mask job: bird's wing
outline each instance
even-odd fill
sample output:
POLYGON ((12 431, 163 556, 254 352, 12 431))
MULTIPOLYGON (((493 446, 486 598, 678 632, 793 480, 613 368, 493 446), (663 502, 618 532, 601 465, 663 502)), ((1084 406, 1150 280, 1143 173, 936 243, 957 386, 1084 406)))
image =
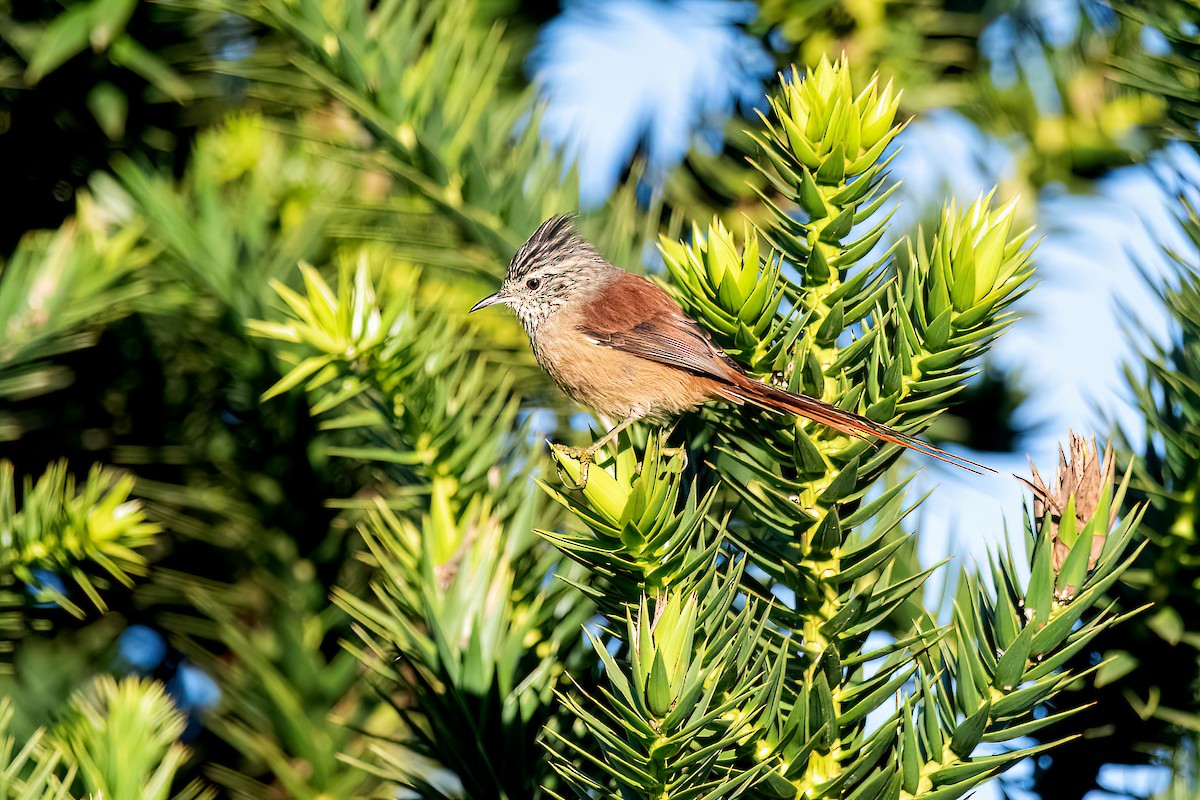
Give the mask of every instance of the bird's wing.
POLYGON ((737 365, 719 348, 711 342, 706 332, 695 322, 684 314, 676 303, 661 289, 640 276, 626 273, 606 286, 600 297, 583 308, 578 329, 593 342, 643 358, 727 382, 731 372, 740 371, 737 365))

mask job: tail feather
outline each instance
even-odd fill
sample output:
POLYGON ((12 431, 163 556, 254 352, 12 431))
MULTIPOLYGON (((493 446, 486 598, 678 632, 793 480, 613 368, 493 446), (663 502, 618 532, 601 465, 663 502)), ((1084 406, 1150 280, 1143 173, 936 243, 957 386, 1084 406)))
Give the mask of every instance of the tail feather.
POLYGON ((813 398, 785 391, 744 377, 735 384, 725 384, 717 393, 725 399, 737 403, 748 403, 769 411, 798 415, 845 433, 864 439, 872 437, 907 448, 976 474, 996 471, 966 458, 954 455, 887 426, 813 398))

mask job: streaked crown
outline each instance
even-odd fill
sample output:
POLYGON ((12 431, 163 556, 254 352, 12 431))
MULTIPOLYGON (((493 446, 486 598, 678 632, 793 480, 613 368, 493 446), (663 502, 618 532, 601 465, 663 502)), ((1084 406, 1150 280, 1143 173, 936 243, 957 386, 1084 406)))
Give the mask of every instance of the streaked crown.
POLYGON ((517 281, 548 266, 571 266, 572 262, 597 260, 601 258, 596 248, 580 234, 574 223, 574 215, 563 214, 549 218, 538 228, 513 256, 506 275, 506 281, 517 281))

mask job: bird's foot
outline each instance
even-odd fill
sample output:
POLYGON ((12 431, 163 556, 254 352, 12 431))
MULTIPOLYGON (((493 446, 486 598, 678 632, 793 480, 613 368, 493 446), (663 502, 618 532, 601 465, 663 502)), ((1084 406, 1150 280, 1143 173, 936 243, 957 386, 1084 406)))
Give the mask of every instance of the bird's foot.
POLYGON ((594 451, 589 448, 584 448, 559 445, 557 447, 560 452, 580 463, 580 476, 578 484, 571 480, 569 475, 564 472, 561 462, 556 460, 556 467, 558 476, 561 482, 570 489, 582 491, 586 487, 590 465, 593 459, 594 451))
POLYGON ((686 447, 681 445, 677 447, 668 447, 661 450, 662 453, 673 457, 676 456, 680 456, 682 460, 681 470, 686 469, 688 462, 688 452, 686 447))

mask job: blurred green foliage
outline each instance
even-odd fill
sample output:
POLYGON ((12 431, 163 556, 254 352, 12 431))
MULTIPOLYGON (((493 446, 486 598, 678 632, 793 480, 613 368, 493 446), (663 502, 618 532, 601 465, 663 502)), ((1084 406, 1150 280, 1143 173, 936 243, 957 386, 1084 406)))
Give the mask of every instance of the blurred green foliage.
POLYGON ((1129 85, 1162 98, 1170 125, 1168 129, 1171 134, 1193 144, 1197 142, 1200 118, 1200 31, 1197 27, 1200 10, 1194 0, 1153 0, 1135 3, 1118 0, 1112 4, 1114 9, 1134 23, 1151 28, 1164 38, 1166 46, 1162 51, 1151 54, 1139 53, 1120 53, 1112 64, 1119 72, 1121 80, 1129 85))

